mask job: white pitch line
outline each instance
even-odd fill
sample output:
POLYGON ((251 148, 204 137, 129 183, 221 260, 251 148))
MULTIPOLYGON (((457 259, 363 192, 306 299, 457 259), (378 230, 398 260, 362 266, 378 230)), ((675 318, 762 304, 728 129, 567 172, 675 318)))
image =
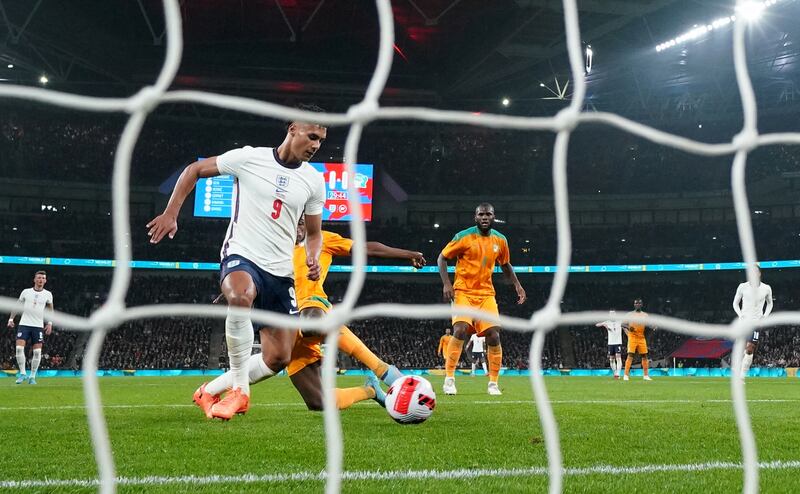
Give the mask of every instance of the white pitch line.
MULTIPOLYGON (((681 399, 667 400, 551 400, 552 404, 624 405, 647 404, 681 404, 704 403, 731 403, 732 399, 718 399, 696 400, 681 399)), ((192 404, 119 404, 115 405, 104 405, 103 409, 143 409, 166 408, 192 408, 197 406, 192 404)), ((35 411, 85 409, 85 405, 64 405, 60 406, 21 406, 17 407, 11 406, 0 407, 0 412, 7 411, 35 411)), ((533 404, 534 400, 500 400, 496 401, 486 400, 477 401, 448 403, 448 405, 463 405, 467 404, 484 405, 502 405, 533 404)), ((275 408, 280 407, 305 407, 304 403, 294 402, 278 403, 251 403, 251 407, 275 408)), ((748 399, 747 403, 798 403, 800 399, 748 399)), ((363 403, 355 405, 366 405, 363 403)))
MULTIPOLYGON (((388 471, 344 471, 341 478, 346 481, 436 480, 457 480, 481 478, 542 477, 547 475, 547 469, 543 467, 532 467, 528 468, 494 469, 422 470, 388 471)), ((307 472, 268 474, 261 475, 249 474, 234 476, 215 475, 203 476, 188 475, 184 476, 175 476, 117 477, 117 484, 129 486, 182 484, 195 485, 257 483, 277 483, 319 481, 324 481, 326 477, 324 472, 307 472)), ((742 468, 741 463, 718 461, 704 463, 627 466, 600 465, 585 467, 564 468, 563 472, 565 476, 608 475, 633 475, 660 472, 697 472, 719 470, 737 470, 742 468)), ((100 483, 95 479, 49 479, 47 480, 10 480, 0 481, 0 488, 11 489, 69 487, 96 487, 100 483)), ((763 470, 789 470, 800 469, 800 461, 796 460, 760 462, 758 467, 763 470)))

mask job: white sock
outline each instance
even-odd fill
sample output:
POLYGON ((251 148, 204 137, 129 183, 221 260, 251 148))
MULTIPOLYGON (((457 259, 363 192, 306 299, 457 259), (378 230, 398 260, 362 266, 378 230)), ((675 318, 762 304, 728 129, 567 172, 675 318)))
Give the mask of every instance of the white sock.
POLYGON ((232 387, 232 374, 230 370, 219 376, 218 376, 206 385, 205 391, 213 396, 218 395, 228 390, 232 387))
POLYGON ((742 361, 742 377, 745 377, 747 375, 752 364, 753 358, 753 354, 749 354, 745 353, 745 354, 742 361))
POLYGON ((476 370, 476 365, 477 364, 473 363, 471 365, 471 374, 474 375, 476 370))
POLYGON ((250 394, 247 366, 247 362, 252 352, 252 348, 254 340, 254 334, 252 324, 249 317, 249 313, 246 315, 232 315, 230 306, 226 320, 226 339, 228 347, 228 351, 230 370, 232 377, 232 389, 239 388, 245 396, 250 394))
POLYGON ((31 363, 31 370, 30 377, 35 379, 37 372, 38 368, 40 364, 42 350, 39 348, 33 349, 33 353, 31 363))
MULTIPOLYGON (((262 355, 260 353, 251 355, 247 362, 249 384, 254 384, 266 379, 275 375, 275 374, 266 364, 263 360, 262 355)), ((232 372, 228 371, 214 379, 206 385, 205 391, 212 395, 218 395, 232 388, 233 384, 233 379, 232 372)))
POLYGON ((618 376, 623 368, 622 364, 622 360, 621 355, 616 355, 615 360, 616 358, 616 373, 618 376))
POLYGON ((612 357, 608 360, 610 360, 610 367, 613 372, 613 375, 616 376, 618 375, 618 369, 616 366, 616 362, 614 358, 612 357))
POLYGON ((25 350, 24 346, 16 346, 16 359, 21 375, 26 375, 26 361, 25 350))
POLYGON ((248 361, 248 375, 250 384, 255 384, 271 377, 275 375, 275 372, 270 369, 263 360, 263 357, 261 353, 252 355, 248 361))
POLYGON ((484 373, 488 373, 487 368, 487 364, 484 362, 482 362, 482 368, 484 372, 484 373))

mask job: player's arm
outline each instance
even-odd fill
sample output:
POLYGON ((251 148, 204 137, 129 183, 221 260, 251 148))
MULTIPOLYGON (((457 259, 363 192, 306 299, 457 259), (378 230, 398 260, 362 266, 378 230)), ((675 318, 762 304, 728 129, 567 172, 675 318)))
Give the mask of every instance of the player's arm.
POLYGON ((743 294, 742 289, 742 285, 738 286, 733 302, 733 308, 737 315, 737 317, 741 317, 742 315, 741 307, 740 307, 743 294))
MULTIPOLYGON (((54 307, 52 302, 47 302, 45 315, 49 318, 54 310, 54 307), (49 315, 47 312, 48 310, 50 313, 49 315)), ((48 321, 45 326, 45 334, 49 336, 52 332, 52 321, 48 321)))
MULTIPOLYGON (((17 314, 16 313, 12 311, 10 314, 7 324, 7 327, 13 329, 15 326, 14 320, 17 314)), ((23 303, 24 301, 24 291, 23 291, 18 299, 18 302, 23 303)))
POLYGON ((308 275, 308 279, 315 281, 319 279, 320 275, 320 270, 319 259, 322 248, 323 240, 321 231, 322 218, 322 214, 313 215, 305 214, 306 236, 305 244, 306 254, 306 263, 309 269, 308 275))
POLYGON ((150 243, 156 244, 166 236, 172 239, 177 231, 177 217, 184 202, 195 186, 198 179, 219 176, 220 172, 217 163, 217 157, 210 157, 195 162, 186 167, 179 177, 168 203, 163 213, 152 220, 145 226, 149 229, 150 243))
POLYGON ((385 258, 410 260, 411 264, 418 269, 426 265, 426 261, 422 253, 388 246, 379 242, 367 242, 366 244, 368 256, 385 258))
POLYGON ((772 290, 770 286, 766 298, 766 308, 764 312, 764 316, 762 317, 765 317, 769 316, 773 309, 773 303, 772 290))
POLYGON ((448 272, 448 261, 443 252, 439 254, 437 261, 438 270, 443 284, 443 298, 445 302, 452 302, 454 299, 454 293, 453 286, 450 280, 448 272))
POLYGON ((501 265, 501 269, 505 275, 508 280, 512 283, 516 291, 518 297, 517 304, 523 304, 527 299, 525 291, 518 279, 514 271, 513 267, 510 263, 506 263, 501 265))

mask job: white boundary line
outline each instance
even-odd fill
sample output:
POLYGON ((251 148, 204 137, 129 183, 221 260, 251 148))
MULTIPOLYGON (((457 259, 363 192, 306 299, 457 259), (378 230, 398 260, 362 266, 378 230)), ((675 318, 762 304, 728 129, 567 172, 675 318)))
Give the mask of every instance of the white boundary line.
MULTIPOLYGON (((530 467, 528 468, 494 469, 420 470, 390 471, 343 471, 340 480, 347 481, 444 480, 457 480, 487 478, 541 477, 549 475, 546 467, 530 467)), ((261 475, 249 474, 234 476, 217 475, 201 476, 190 475, 174 476, 118 477, 115 484, 130 486, 145 486, 178 484, 197 485, 257 483, 278 484, 293 482, 317 482, 326 480, 327 476, 324 472, 307 472, 268 474, 261 475)), ((586 467, 570 467, 562 469, 562 475, 569 476, 608 475, 618 476, 635 475, 662 472, 669 473, 714 471, 719 470, 738 470, 742 468, 742 463, 719 461, 687 464, 659 464, 632 466, 597 465, 586 467)), ((56 479, 34 480, 8 480, 0 481, 0 488, 5 489, 51 488, 60 487, 82 487, 86 488, 99 486, 99 481, 95 479, 56 479)), ((777 460, 757 464, 761 470, 800 470, 800 460, 777 460)))

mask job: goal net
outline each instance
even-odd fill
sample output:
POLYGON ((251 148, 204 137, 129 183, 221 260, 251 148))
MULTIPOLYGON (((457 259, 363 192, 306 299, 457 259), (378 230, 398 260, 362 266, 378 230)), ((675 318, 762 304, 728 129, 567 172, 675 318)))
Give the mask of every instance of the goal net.
MULTIPOLYGON (((155 305, 127 308, 124 303, 131 278, 131 258, 129 212, 129 180, 132 152, 147 115, 162 103, 188 103, 209 105, 286 121, 292 119, 313 121, 330 126, 350 126, 343 155, 352 175, 363 127, 376 120, 410 119, 497 128, 548 131, 556 134, 552 171, 558 246, 557 268, 546 304, 528 319, 496 316, 472 309, 458 308, 459 314, 474 316, 533 336, 530 351, 531 384, 547 448, 549 492, 561 492, 564 471, 558 429, 541 371, 541 360, 546 334, 558 326, 594 323, 608 318, 607 312, 562 312, 560 306, 569 276, 571 242, 568 200, 567 156, 571 132, 582 123, 594 123, 615 127, 653 142, 696 154, 710 156, 732 155, 731 180, 738 232, 749 281, 756 281, 756 254, 745 184, 745 172, 748 153, 761 145, 800 144, 800 133, 758 134, 756 101, 747 68, 745 44, 746 22, 733 23, 733 48, 736 76, 744 117, 743 129, 729 142, 711 144, 673 135, 608 112, 583 112, 586 88, 576 0, 563 0, 567 49, 574 91, 570 105, 551 117, 521 117, 408 107, 381 107, 378 102, 389 74, 393 56, 394 30, 391 0, 376 0, 380 33, 378 61, 363 99, 343 114, 307 112, 262 101, 198 91, 170 90, 182 57, 182 23, 178 0, 164 0, 166 27, 166 58, 156 81, 128 98, 100 98, 16 85, 0 85, 0 95, 88 111, 101 112, 122 112, 130 114, 118 144, 113 171, 113 226, 115 257, 113 279, 107 302, 87 318, 56 312, 51 319, 63 328, 91 333, 83 365, 83 385, 90 432, 99 474, 99 490, 104 493, 115 492, 118 483, 96 375, 98 359, 105 336, 118 325, 134 319, 173 316, 226 318, 227 308, 209 305, 155 305)), ((325 331, 327 348, 337 348, 338 328, 349 321, 381 316, 426 319, 449 319, 454 311, 449 305, 380 304, 354 307, 364 282, 366 258, 365 229, 354 181, 349 181, 353 269, 344 298, 325 318, 300 320, 257 310, 252 311, 252 320, 273 327, 298 327, 325 331)), ((730 383, 744 466, 744 493, 758 492, 758 471, 757 454, 740 371, 746 336, 758 327, 800 323, 800 313, 776 313, 761 322, 739 320, 729 325, 704 324, 658 315, 649 317, 653 325, 687 335, 735 339, 730 383)), ((323 359, 324 412, 327 458, 326 493, 340 492, 342 477, 343 440, 334 393, 335 381, 334 358, 323 359)), ((23 308, 15 299, 1 297, 0 309, 18 312, 23 308)), ((615 320, 624 321, 626 316, 618 315, 615 320)))

